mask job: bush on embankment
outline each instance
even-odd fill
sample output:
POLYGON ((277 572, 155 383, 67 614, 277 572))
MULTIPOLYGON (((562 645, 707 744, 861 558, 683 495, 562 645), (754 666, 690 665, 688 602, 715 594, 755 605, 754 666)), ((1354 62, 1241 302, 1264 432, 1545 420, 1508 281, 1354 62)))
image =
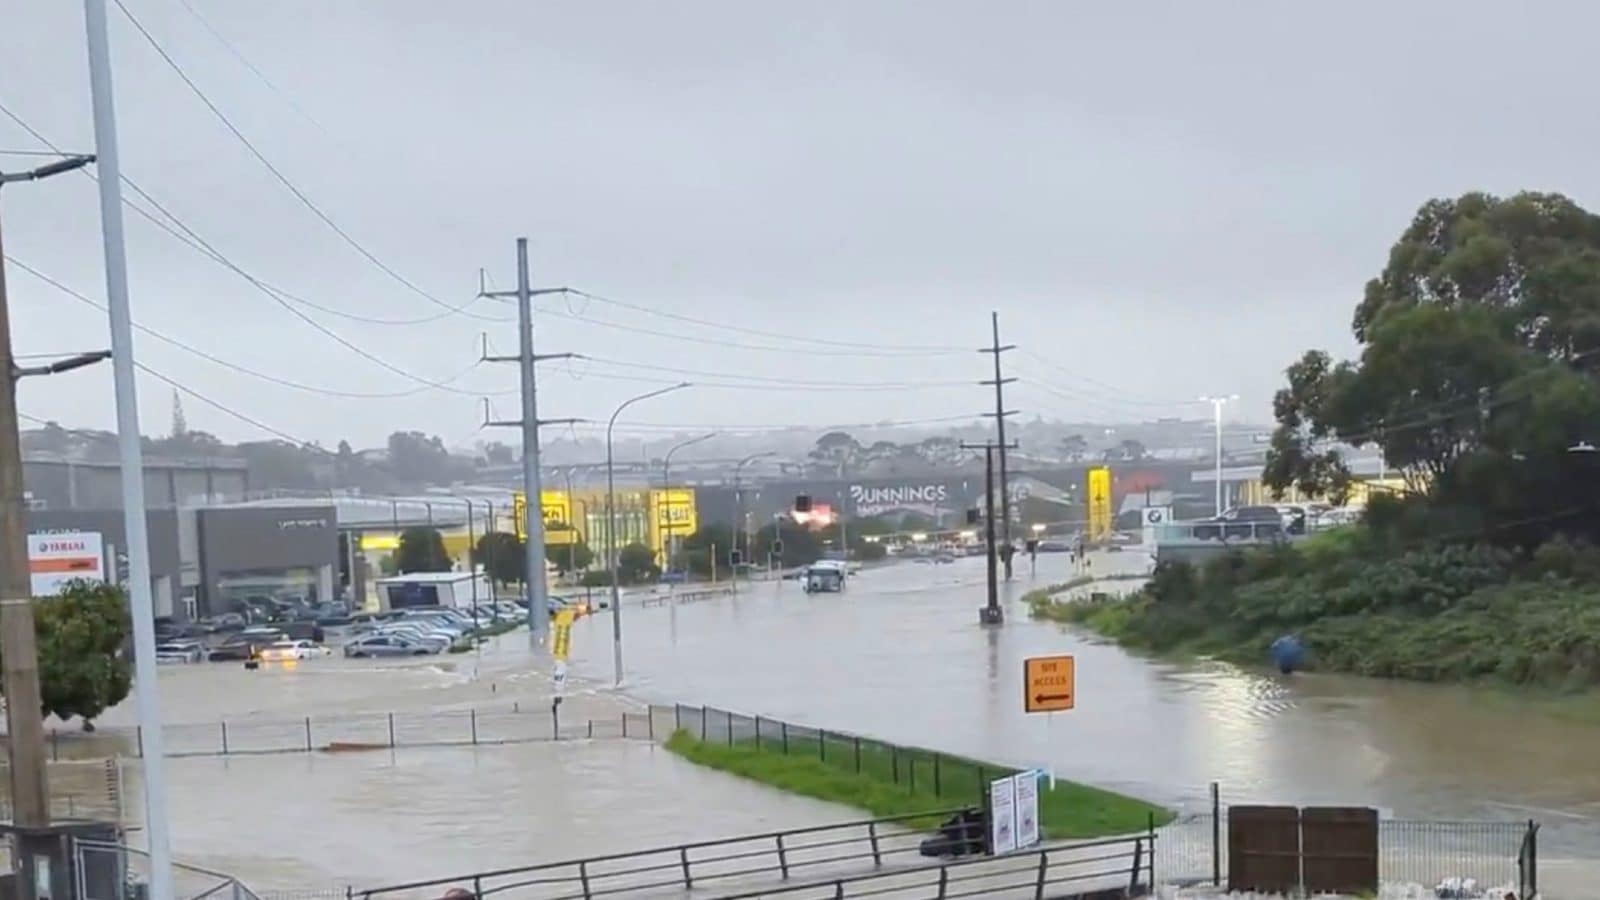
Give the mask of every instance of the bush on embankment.
MULTIPOLYGON (((847 736, 829 735, 826 747, 820 746, 821 735, 795 736, 785 746, 769 740, 757 745, 752 739, 727 743, 703 740, 686 731, 678 731, 666 743, 666 748, 687 760, 797 794, 862 809, 875 817, 907 816, 981 804, 985 782, 1018 770, 941 754, 936 785, 931 753, 863 741, 857 745, 847 736)), ((1040 786, 1040 822, 1046 838, 1089 838, 1133 833, 1171 820, 1172 813, 1134 798, 1059 779, 1054 790, 1040 786)), ((911 827, 929 829, 941 824, 938 815, 906 823, 911 827)))
POLYGON ((1199 567, 1182 564, 1160 565, 1147 588, 1128 600, 1097 604, 1034 603, 1035 616, 1084 625, 1124 645, 1156 652, 1203 654, 1249 664, 1265 664, 1270 644, 1281 635, 1296 634, 1310 652, 1312 667, 1376 676, 1429 681, 1499 680, 1511 683, 1566 688, 1600 685, 1600 555, 1591 547, 1556 538, 1529 552, 1482 545, 1449 545, 1412 549, 1387 555, 1375 549, 1361 528, 1350 528, 1320 536, 1302 545, 1257 549, 1216 558, 1199 567))

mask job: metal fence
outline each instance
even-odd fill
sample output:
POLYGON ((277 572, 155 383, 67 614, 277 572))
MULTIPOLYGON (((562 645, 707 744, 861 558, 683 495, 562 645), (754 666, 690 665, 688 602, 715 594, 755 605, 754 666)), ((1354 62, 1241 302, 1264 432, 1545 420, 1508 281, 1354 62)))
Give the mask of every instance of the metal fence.
MULTIPOLYGON (((928 835, 907 828, 915 820, 926 820, 930 813, 866 820, 662 846, 639 851, 568 860, 350 891, 351 897, 366 900, 398 898, 436 898, 453 888, 470 891, 475 897, 532 898, 539 900, 576 900, 607 896, 645 894, 673 889, 705 891, 714 896, 793 879, 807 883, 883 867, 910 868, 920 862, 920 842, 928 835)), ((952 839, 982 842, 983 823, 974 821, 952 839)), ((930 814, 941 819, 963 811, 951 808, 930 814)))
POLYGON ((780 896, 794 900, 844 900, 867 897, 906 900, 956 900, 968 897, 1002 898, 1087 897, 1136 897, 1148 895, 1156 888, 1150 845, 1158 839, 1146 835, 1041 847, 1034 850, 1000 856, 928 864, 907 869, 878 871, 799 884, 788 884, 745 893, 719 894, 716 900, 750 900, 780 896))
POLYGON ((743 744, 789 755, 810 756, 850 772, 871 774, 898 785, 911 794, 962 804, 983 804, 989 781, 1017 771, 1011 768, 983 763, 930 750, 907 747, 849 733, 800 725, 768 717, 741 714, 715 708, 681 705, 652 708, 652 719, 670 713, 670 725, 660 730, 683 731, 702 741, 728 745, 743 744))
MULTIPOLYGON (((622 713, 608 719, 566 717, 556 708, 519 705, 410 713, 383 713, 287 718, 248 718, 205 723, 174 723, 163 726, 167 757, 249 755, 417 747, 494 745, 580 739, 654 739, 654 719, 648 712, 622 713)), ((50 747, 54 760, 88 754, 138 756, 142 753, 139 728, 102 728, 90 735, 51 732, 50 747)))
MULTIPOLYGON (((122 822, 126 811, 123 762, 115 757, 85 760, 47 761, 50 812, 53 819, 89 819, 122 822)), ((0 795, 0 820, 10 821, 12 816, 10 795, 0 795)), ((8 767, 0 765, 0 785, 10 784, 8 767)), ((9 846, 4 842, 0 842, 0 853, 9 846)))

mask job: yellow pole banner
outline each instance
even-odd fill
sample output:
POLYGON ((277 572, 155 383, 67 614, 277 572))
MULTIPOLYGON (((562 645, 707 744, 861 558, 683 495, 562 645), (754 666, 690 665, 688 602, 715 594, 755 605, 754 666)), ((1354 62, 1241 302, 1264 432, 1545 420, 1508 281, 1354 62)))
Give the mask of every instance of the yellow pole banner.
POLYGON ((1088 536, 1090 540, 1097 541, 1109 538, 1112 530, 1112 481, 1110 468, 1105 466, 1094 466, 1087 471, 1088 536))
POLYGON ((551 648, 553 658, 559 662, 564 662, 569 658, 572 626, 576 618, 576 612, 571 609, 561 609, 555 615, 551 632, 551 648))

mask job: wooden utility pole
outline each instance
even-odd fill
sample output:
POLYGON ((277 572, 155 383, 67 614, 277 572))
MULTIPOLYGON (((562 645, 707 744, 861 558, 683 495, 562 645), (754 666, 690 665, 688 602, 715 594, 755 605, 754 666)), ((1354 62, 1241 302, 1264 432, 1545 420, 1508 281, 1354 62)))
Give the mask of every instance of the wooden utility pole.
MULTIPOLYGON (((0 685, 6 700, 9 769, 13 825, 38 828, 49 824, 49 813, 45 749, 28 548, 24 475, 21 453, 16 388, 21 376, 58 373, 106 359, 109 352, 83 354, 46 365, 23 369, 16 365, 11 341, 3 243, 0 239, 0 685)), ((94 160, 92 156, 66 155, 61 159, 22 173, 0 173, 0 187, 13 182, 34 181, 82 168, 94 160)), ((31 891, 32 879, 23 879, 28 885, 24 890, 31 891)))
POLYGON ((14 825, 37 828, 49 824, 46 762, 28 548, 28 538, 16 390, 19 373, 13 357, 3 256, 0 250, 0 478, 0 663, 6 702, 10 785, 14 825))

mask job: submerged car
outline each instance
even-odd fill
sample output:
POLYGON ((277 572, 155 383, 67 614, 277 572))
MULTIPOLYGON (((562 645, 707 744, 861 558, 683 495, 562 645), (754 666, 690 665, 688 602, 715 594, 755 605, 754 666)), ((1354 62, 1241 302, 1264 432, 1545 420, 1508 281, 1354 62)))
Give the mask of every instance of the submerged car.
POLYGON ((442 649, 435 643, 420 642, 398 634, 372 634, 345 645, 343 652, 347 658, 370 658, 400 656, 416 656, 436 654, 442 649))
POLYGON ((331 654, 328 648, 311 640, 288 640, 275 642, 260 649, 258 658, 265 661, 303 660, 331 654))
POLYGON ((161 664, 178 663, 197 663, 205 659, 205 652, 199 643, 195 641, 170 641, 156 645, 156 661, 161 664))

